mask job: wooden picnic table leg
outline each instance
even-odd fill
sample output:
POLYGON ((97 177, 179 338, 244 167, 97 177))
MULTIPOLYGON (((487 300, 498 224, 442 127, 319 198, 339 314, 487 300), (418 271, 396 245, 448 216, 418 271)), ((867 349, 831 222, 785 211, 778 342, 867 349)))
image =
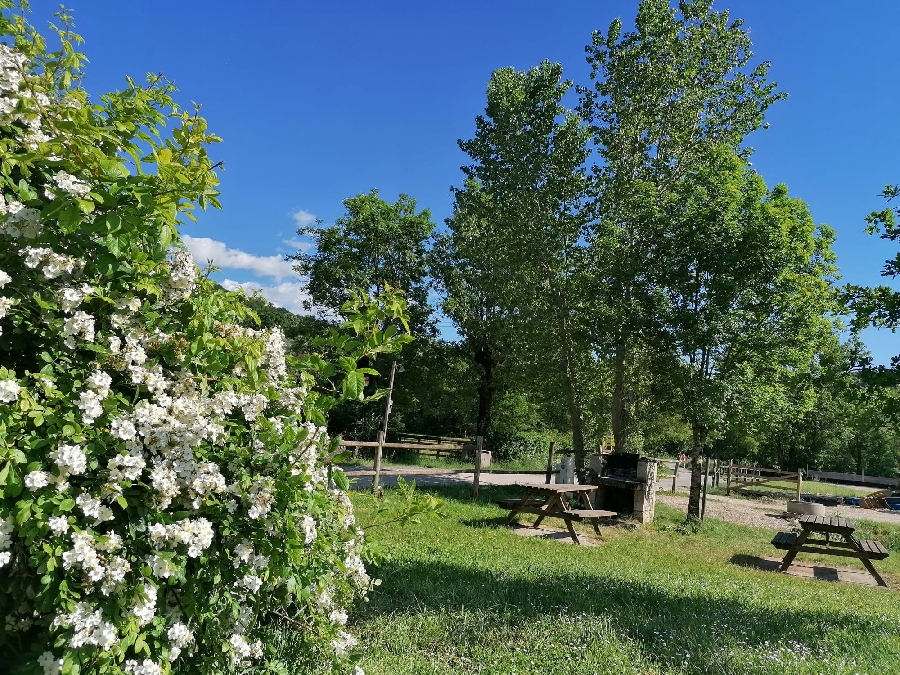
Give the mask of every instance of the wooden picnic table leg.
POLYGON ((803 530, 797 538, 794 545, 789 549, 782 562, 779 571, 784 572, 789 568, 798 552, 807 539, 809 533, 807 530, 803 530))
POLYGON ((887 583, 883 579, 877 571, 871 561, 867 558, 860 558, 861 562, 869 572, 875 579, 878 585, 883 587, 887 587, 887 583))
MULTIPOLYGON (((590 496, 590 492, 584 491, 580 493, 582 504, 587 510, 595 510, 590 496)), ((599 526, 599 518, 589 518, 590 522, 596 534, 602 538, 602 535, 599 526)))
POLYGON ((581 542, 576 531, 575 530, 572 521, 568 518, 564 518, 570 535, 573 540, 577 545, 581 545, 581 542))
MULTIPOLYGON (((513 507, 504 522, 504 526, 509 526, 517 516, 519 512, 517 508, 513 507)), ((524 495, 517 506, 522 506, 526 505, 526 504, 532 493, 533 492, 527 489, 524 491, 524 495)))
MULTIPOLYGON (((556 505, 559 501, 563 509, 560 510, 565 510, 564 503, 563 505, 558 494, 550 496, 547 500, 543 508, 544 511, 551 512, 555 509, 552 508, 556 505)), ((535 522, 533 526, 534 528, 538 528, 540 524, 546 516, 540 515, 535 522)))
MULTIPOLYGON (((875 579, 878 585, 883 587, 887 587, 887 584, 875 568, 870 559, 866 557, 860 557, 859 559, 867 570, 875 579)), ((866 553, 862 548, 857 539, 851 535, 842 537, 852 548, 854 550, 862 554, 866 553)))

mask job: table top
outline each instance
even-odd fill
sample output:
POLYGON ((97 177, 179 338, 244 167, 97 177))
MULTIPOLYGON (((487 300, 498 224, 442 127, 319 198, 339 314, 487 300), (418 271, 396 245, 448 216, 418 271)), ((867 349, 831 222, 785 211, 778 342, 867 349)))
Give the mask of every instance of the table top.
POLYGON ((817 531, 829 531, 844 530, 852 532, 855 528, 855 523, 851 520, 841 517, 831 517, 823 516, 805 515, 798 518, 798 521, 803 529, 817 531))
POLYGON ((544 484, 514 483, 513 485, 522 489, 537 492, 544 492, 550 494, 554 494, 576 492, 587 492, 596 490, 597 486, 593 485, 575 484, 556 484, 558 483, 544 484))

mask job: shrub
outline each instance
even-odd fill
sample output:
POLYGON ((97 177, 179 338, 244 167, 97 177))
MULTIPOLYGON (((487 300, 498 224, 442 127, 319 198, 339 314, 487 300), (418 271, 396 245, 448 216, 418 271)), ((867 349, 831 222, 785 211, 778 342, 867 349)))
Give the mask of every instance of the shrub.
POLYGON ((30 673, 222 673, 252 665, 277 670, 259 637, 273 621, 297 625, 311 665, 336 671, 350 668, 355 640, 344 629, 350 600, 366 593, 370 583, 359 554, 364 543, 346 493, 331 486, 323 455, 331 450, 324 416, 337 399, 361 397, 365 372, 355 367, 360 357, 398 348, 407 336, 380 332, 377 326, 403 315, 403 303, 395 295, 374 304, 361 297, 348 311, 350 337, 331 333, 332 364, 312 355, 288 368, 281 331, 245 329, 246 305, 200 274, 178 239, 178 217, 217 202, 215 166, 206 147, 216 141, 200 115, 179 110, 172 98, 173 86, 158 76, 92 102, 80 85, 82 59, 68 17, 61 15, 61 50, 49 54, 44 40, 6 0, 0 0, 0 34, 14 39, 14 48, 0 44, 0 539, 0 647, 7 668, 30 673), (316 383, 316 376, 338 385, 338 393, 330 396, 316 383))
POLYGON ((571 439, 563 434, 552 432, 519 432, 517 433, 497 434, 491 441, 490 447, 493 449, 495 460, 505 462, 518 462, 533 460, 538 464, 545 462, 548 454, 549 444, 552 441, 556 443, 554 453, 562 455, 571 453, 571 439))

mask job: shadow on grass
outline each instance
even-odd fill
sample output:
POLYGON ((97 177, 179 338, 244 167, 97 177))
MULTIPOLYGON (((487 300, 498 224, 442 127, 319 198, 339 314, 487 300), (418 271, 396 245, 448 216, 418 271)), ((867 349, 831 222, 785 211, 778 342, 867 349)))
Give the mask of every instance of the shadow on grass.
MULTIPOLYGON (((440 613, 452 612, 490 614, 493 629, 512 636, 535 621, 562 614, 581 617, 582 621, 612 626, 640 646, 641 652, 662 666, 682 668, 685 649, 715 653, 727 645, 768 650, 774 644, 801 644, 808 650, 829 652, 833 644, 828 634, 843 630, 859 636, 886 630, 887 619, 806 609, 801 610, 759 605, 723 595, 681 594, 652 584, 593 574, 560 574, 523 578, 511 570, 474 569, 436 560, 382 563, 370 571, 384 582, 357 618, 364 621, 371 616, 428 610, 440 613)), ((466 636, 465 620, 453 627, 454 640, 462 639, 462 644, 476 645, 483 637, 475 626, 466 636)))
MULTIPOLYGON (((894 617, 810 606, 785 606, 777 588, 758 593, 759 580, 714 575, 707 569, 694 576, 680 572, 656 575, 652 579, 628 578, 627 565, 610 574, 600 568, 577 567, 577 548, 562 554, 511 549, 504 553, 490 552, 490 559, 479 557, 477 550, 467 550, 460 561, 447 559, 460 554, 458 548, 446 549, 432 543, 424 549, 398 559, 383 560, 369 571, 384 582, 356 618, 361 621, 391 615, 398 617, 429 613, 455 616, 446 629, 460 649, 477 649, 484 639, 484 623, 471 617, 487 617, 493 633, 515 638, 524 629, 554 616, 567 616, 589 625, 612 626, 612 630, 637 644, 644 655, 662 667, 688 673, 715 672, 710 669, 724 648, 768 651, 775 645, 797 645, 816 654, 833 653, 836 632, 856 636, 892 634, 894 617), (708 654, 707 658, 685 664, 685 650, 708 654), (560 561, 558 572, 548 554, 560 561)), ((504 516, 465 519, 458 522, 472 528, 501 528, 504 516)), ((444 499, 472 503, 458 488, 442 488, 433 492, 444 499)), ((738 554, 731 562, 755 568, 761 559, 738 554)), ((544 639, 566 639, 565 632, 544 639)), ((499 495, 493 494, 479 501, 489 501, 499 495)))

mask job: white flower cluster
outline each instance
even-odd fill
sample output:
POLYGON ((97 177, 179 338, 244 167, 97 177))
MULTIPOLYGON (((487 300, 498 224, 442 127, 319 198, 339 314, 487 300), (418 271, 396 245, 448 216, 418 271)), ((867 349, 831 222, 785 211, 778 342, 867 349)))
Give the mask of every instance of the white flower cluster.
POLYGON ((58 615, 53 622, 53 627, 73 628, 73 633, 69 641, 69 646, 75 650, 86 645, 98 647, 103 650, 110 650, 118 641, 118 636, 115 626, 111 623, 103 620, 101 609, 93 611, 89 603, 79 601, 74 612, 58 615))
POLYGON ((123 480, 134 481, 138 480, 142 472, 146 465, 145 460, 140 456, 119 454, 108 461, 107 467, 110 471, 110 481, 116 483, 123 480))
POLYGON ((13 380, 0 380, 0 402, 6 403, 10 403, 14 402, 18 399, 21 389, 20 385, 13 380))
POLYGON ((28 58, 23 54, 12 49, 4 44, 0 44, 0 120, 4 120, 15 111, 16 103, 16 98, 23 80, 22 73, 27 66, 28 58))
POLYGON ((44 652, 38 659, 38 665, 42 667, 44 675, 59 675, 61 672, 64 665, 64 658, 57 659, 52 652, 44 652))
POLYGON ((188 647, 194 640, 194 635, 184 623, 176 622, 167 630, 167 636, 171 644, 169 651, 169 656, 170 660, 174 660, 178 658, 182 650, 188 647))
POLYGON ((60 444, 56 450, 49 453, 49 458, 57 464, 59 475, 62 479, 70 475, 80 475, 86 470, 87 464, 87 458, 82 448, 77 445, 72 445, 60 444))
POLYGON ((198 275, 198 270, 189 251, 178 249, 171 253, 169 265, 169 276, 168 283, 174 294, 179 299, 186 299, 192 294, 196 286, 196 279, 198 275))
POLYGON ((330 643, 336 655, 341 656, 357 646, 358 642, 356 638, 350 634, 344 631, 339 631, 337 637, 330 643))
MULTIPOLYGON (((353 583, 361 590, 368 589, 371 579, 365 569, 364 563, 355 548, 356 544, 355 540, 350 540, 345 546, 347 555, 344 561, 344 565, 353 583)), ((361 531, 357 533, 361 535, 361 531)))
POLYGON ((272 490, 273 486, 269 479, 261 479, 254 482, 251 486, 246 498, 250 505, 248 514, 251 519, 258 519, 263 517, 269 513, 275 500, 272 490))
POLYGON ((64 344, 71 349, 75 349, 75 342, 74 338, 80 336, 87 342, 93 342, 95 338, 95 318, 83 311, 77 311, 71 316, 66 318, 63 325, 64 340, 64 344))
POLYGON ((95 519, 97 523, 105 522, 113 519, 113 512, 109 507, 103 506, 101 500, 86 493, 79 494, 75 501, 86 517, 95 519))
POLYGON ((27 247, 22 250, 25 254, 25 265, 30 268, 34 269, 41 265, 41 271, 47 279, 54 279, 64 274, 71 274, 75 269, 83 266, 83 262, 78 260, 71 256, 60 255, 48 248, 27 247))
POLYGON ((199 557, 203 551, 211 545, 214 535, 214 531, 210 522, 203 517, 195 520, 187 519, 167 525, 156 523, 148 527, 151 540, 155 546, 161 548, 167 545, 179 544, 187 547, 187 556, 193 558, 199 557))
POLYGON ((153 586, 145 584, 142 588, 142 594, 138 596, 137 600, 132 609, 132 613, 138 620, 139 625, 145 625, 151 622, 155 616, 157 597, 157 589, 153 586))
MULTIPOLYGON (((40 212, 33 208, 27 207, 16 201, 6 202, 5 198, 0 193, 0 235, 4 235, 12 239, 24 238, 33 239, 39 236, 43 230, 40 219, 40 212)), ((0 97, 0 106, 2 106, 2 97, 0 97)))
MULTIPOLYGON (((79 198, 83 198, 87 197, 91 186, 72 175, 63 171, 60 171, 53 175, 53 180, 58 187, 71 195, 79 198)), ((46 196, 52 200, 54 194, 50 193, 46 196)))
POLYGON ((304 515, 301 521, 300 525, 305 537, 305 543, 308 544, 312 543, 317 537, 317 532, 315 520, 310 515, 304 515))
MULTIPOLYGON (((18 303, 17 299, 5 297, 0 296, 0 319, 6 318, 9 309, 18 303)), ((0 326, 0 335, 2 335, 2 326, 0 326)), ((3 274, 1 270, 0 274, 3 274)))
POLYGON ((114 534, 109 535, 105 542, 97 543, 91 534, 84 532, 72 532, 71 537, 73 544, 73 548, 62 553, 64 569, 68 570, 76 566, 81 568, 90 582, 95 583, 100 583, 100 589, 104 596, 108 596, 116 590, 122 583, 131 566, 127 559, 117 555, 101 556, 98 549, 105 553, 111 553, 121 548, 121 538, 114 534))
POLYGON ((11 535, 14 530, 14 521, 12 517, 8 517, 4 519, 0 519, 0 568, 5 567, 11 561, 11 553, 7 550, 10 548, 12 541, 11 535))
POLYGON ((263 654, 262 644, 259 639, 250 644, 242 634, 234 633, 229 640, 232 650, 231 656, 233 665, 243 665, 249 658, 261 658, 263 654))
MULTIPOLYGON (((25 132, 20 139, 33 149, 37 143, 46 141, 49 137, 41 130, 41 121, 38 117, 16 112, 18 100, 31 98, 31 94, 22 86, 28 65, 28 57, 0 43, 0 122, 4 125, 17 122, 24 126, 25 132)), ((38 93, 36 100, 42 105, 46 105, 50 101, 44 93, 38 93)))
POLYGON ((85 297, 95 292, 94 288, 87 284, 82 284, 80 288, 70 287, 63 288, 59 293, 61 307, 66 312, 70 312, 79 306, 83 301, 85 297))
POLYGON ((161 667, 150 659, 144 659, 141 663, 133 659, 129 659, 125 661, 124 667, 126 672, 130 675, 161 675, 162 672, 161 667))
POLYGON ((84 424, 88 425, 93 423, 103 412, 102 401, 109 395, 112 379, 110 375, 100 370, 96 370, 86 381, 88 388, 80 393, 77 407, 82 410, 83 414, 82 420, 84 424))

